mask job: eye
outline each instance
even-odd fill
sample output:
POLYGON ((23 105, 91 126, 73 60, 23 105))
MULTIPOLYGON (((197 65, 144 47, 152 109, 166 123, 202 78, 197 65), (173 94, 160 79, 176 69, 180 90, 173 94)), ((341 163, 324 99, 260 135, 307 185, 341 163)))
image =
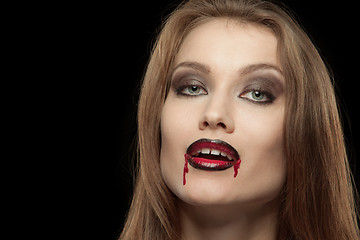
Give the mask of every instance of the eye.
POLYGON ((176 90, 176 93, 180 95, 191 96, 207 95, 207 91, 202 87, 198 85, 190 84, 191 85, 186 85, 182 86, 176 90))
POLYGON ((254 90, 246 91, 239 96, 240 98, 244 99, 257 103, 264 103, 262 104, 268 103, 272 103, 275 98, 273 95, 265 91, 263 91, 259 89, 252 89, 254 90))

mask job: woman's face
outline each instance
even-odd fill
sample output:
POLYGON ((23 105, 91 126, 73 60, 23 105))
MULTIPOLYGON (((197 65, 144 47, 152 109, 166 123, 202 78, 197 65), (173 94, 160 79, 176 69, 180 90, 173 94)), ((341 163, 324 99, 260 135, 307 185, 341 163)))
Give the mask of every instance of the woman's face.
POLYGON ((230 20, 218 19, 203 24, 193 29, 184 40, 176 57, 171 78, 171 87, 161 115, 161 134, 162 138, 160 162, 163 179, 172 192, 180 199, 188 204, 205 206, 212 205, 257 203, 265 203, 275 199, 281 191, 284 185, 286 172, 283 138, 285 93, 285 82, 277 54, 277 40, 274 34, 265 28, 255 25, 238 23, 230 20), (184 172, 184 167, 189 169, 184 172))

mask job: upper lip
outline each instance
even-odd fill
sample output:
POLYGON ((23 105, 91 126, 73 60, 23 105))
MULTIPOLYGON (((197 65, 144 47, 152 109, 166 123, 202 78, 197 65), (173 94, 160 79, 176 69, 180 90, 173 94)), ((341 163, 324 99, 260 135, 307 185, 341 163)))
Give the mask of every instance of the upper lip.
POLYGON ((198 140, 193 143, 188 147, 186 152, 193 157, 201 153, 206 154, 219 155, 226 156, 229 160, 233 161, 237 161, 240 157, 238 153, 234 147, 233 147, 228 143, 219 139, 212 139, 214 140, 203 138, 198 140))

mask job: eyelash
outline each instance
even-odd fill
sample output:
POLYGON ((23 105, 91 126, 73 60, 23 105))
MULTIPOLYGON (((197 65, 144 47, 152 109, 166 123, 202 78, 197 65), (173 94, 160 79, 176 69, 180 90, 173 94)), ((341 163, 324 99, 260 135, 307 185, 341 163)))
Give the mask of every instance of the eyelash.
MULTIPOLYGON (((262 90, 258 88, 259 89, 250 89, 243 92, 239 95, 239 98, 243 99, 255 104, 264 105, 270 104, 275 100, 275 96, 269 92, 267 91, 262 90), (257 92, 263 95, 268 99, 264 101, 258 100, 260 101, 250 99, 249 97, 244 97, 244 95, 251 93, 251 94, 255 94, 257 92)), ((197 84, 184 84, 186 85, 182 85, 175 89, 175 93, 178 95, 188 97, 196 97, 208 94, 204 87, 201 86, 197 84), (198 87, 200 91, 204 91, 204 93, 196 94, 186 93, 183 91, 188 90, 193 87, 198 87)))

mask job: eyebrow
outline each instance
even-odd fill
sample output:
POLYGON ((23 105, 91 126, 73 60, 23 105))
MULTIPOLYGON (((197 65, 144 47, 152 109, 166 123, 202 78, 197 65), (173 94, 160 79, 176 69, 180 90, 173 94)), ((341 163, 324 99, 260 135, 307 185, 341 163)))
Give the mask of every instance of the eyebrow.
POLYGON ((278 72, 282 75, 284 75, 283 74, 282 70, 278 67, 274 65, 263 63, 259 63, 261 64, 251 64, 244 67, 240 69, 240 74, 242 75, 246 75, 256 71, 263 70, 274 70, 278 72))
MULTIPOLYGON (((265 63, 260 63, 256 64, 250 64, 243 67, 239 69, 240 75, 247 75, 256 71, 263 70, 274 70, 278 72, 282 75, 284 75, 283 74, 282 70, 278 67, 274 65, 265 63)), ((201 72, 208 74, 211 72, 209 66, 198 62, 189 61, 185 61, 180 63, 173 69, 172 74, 179 68, 181 67, 185 67, 192 68, 201 72)))
POLYGON ((210 67, 204 64, 197 62, 193 62, 185 61, 187 62, 182 62, 177 65, 172 71, 174 73, 176 70, 177 69, 181 67, 186 67, 195 69, 207 74, 210 73, 210 67))

